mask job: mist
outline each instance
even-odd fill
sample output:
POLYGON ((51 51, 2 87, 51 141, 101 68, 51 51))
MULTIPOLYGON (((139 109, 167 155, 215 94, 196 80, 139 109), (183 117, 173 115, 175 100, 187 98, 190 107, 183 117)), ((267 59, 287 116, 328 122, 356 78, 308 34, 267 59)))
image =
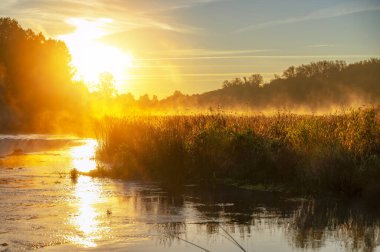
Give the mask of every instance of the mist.
POLYGON ((98 86, 91 93, 84 82, 74 80, 75 70, 71 64, 71 56, 64 42, 45 38, 41 33, 37 34, 29 29, 23 29, 16 20, 1 17, 0 23, 0 132, 19 132, 91 134, 96 121, 108 116, 120 117, 132 115, 188 115, 206 113, 249 114, 272 114, 280 112, 287 112, 303 114, 315 114, 332 113, 365 106, 378 107, 380 99, 380 59, 374 58, 350 64, 343 61, 322 61, 296 66, 290 66, 280 75, 275 75, 272 80, 265 82, 259 73, 224 81, 220 89, 199 94, 188 95, 176 90, 172 95, 162 99, 147 94, 136 98, 133 94, 117 94, 115 86, 115 79, 108 73, 103 74, 98 86))

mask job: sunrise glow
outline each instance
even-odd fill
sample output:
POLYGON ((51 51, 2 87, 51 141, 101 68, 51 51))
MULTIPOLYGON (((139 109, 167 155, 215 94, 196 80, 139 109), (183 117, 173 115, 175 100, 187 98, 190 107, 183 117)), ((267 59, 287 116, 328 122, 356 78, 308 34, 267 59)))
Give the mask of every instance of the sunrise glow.
POLYGON ((380 28, 380 0, 271 0, 152 0, 138 1, 116 0, 0 0, 0 251, 25 251, 37 249, 48 251, 187 251, 306 251, 380 251, 380 28))
POLYGON ((75 79, 82 80, 88 85, 91 90, 99 81, 99 76, 103 73, 107 72, 113 75, 116 89, 120 92, 126 89, 126 87, 130 78, 128 70, 133 66, 133 56, 117 47, 102 43, 100 39, 108 34, 104 27, 107 24, 112 23, 112 19, 98 19, 94 21, 90 21, 83 19, 68 19, 66 22, 75 27, 75 31, 72 33, 61 35, 57 38, 64 40, 70 51, 72 58, 72 64, 76 69, 75 79))

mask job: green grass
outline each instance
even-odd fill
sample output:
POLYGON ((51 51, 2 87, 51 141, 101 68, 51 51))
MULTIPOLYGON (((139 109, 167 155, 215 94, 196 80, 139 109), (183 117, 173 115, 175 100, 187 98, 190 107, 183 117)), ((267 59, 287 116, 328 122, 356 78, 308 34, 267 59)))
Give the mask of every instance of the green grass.
POLYGON ((291 191, 309 194, 323 194, 349 196, 378 193, 380 189, 377 185, 380 178, 380 130, 379 113, 374 109, 358 109, 347 112, 327 115, 299 115, 288 113, 279 113, 271 116, 259 115, 254 116, 225 114, 221 113, 204 115, 182 116, 151 116, 116 118, 108 118, 99 124, 97 133, 99 144, 97 157, 101 162, 108 164, 110 168, 100 168, 92 174, 128 179, 142 179, 157 180, 171 186, 175 186, 190 183, 213 184, 223 180, 242 185, 265 185, 269 188, 286 188, 291 191))

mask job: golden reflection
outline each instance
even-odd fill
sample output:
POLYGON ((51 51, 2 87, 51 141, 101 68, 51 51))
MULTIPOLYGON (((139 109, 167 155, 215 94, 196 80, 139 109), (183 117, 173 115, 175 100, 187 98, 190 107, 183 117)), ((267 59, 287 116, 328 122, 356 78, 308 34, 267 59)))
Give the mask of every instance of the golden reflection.
POLYGON ((97 144, 96 140, 86 140, 85 144, 81 145, 82 146, 73 147, 70 152, 72 158, 73 168, 76 168, 78 171, 83 172, 88 172, 95 169, 96 167, 95 155, 95 151, 97 146, 97 144))
POLYGON ((96 204, 100 202, 100 198, 101 190, 100 185, 96 183, 89 177, 84 176, 80 176, 73 192, 76 199, 77 214, 74 215, 70 221, 70 222, 75 228, 79 233, 68 238, 70 241, 76 244, 86 247, 93 247, 97 246, 96 241, 102 238, 102 234, 105 228, 100 225, 100 211, 96 208, 96 204))

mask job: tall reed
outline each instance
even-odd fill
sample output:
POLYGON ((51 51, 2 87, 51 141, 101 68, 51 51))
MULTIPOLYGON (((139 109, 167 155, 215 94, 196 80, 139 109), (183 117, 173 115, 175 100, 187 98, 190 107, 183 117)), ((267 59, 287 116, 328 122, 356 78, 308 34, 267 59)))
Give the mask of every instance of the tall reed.
POLYGON ((244 115, 219 113, 211 114, 164 116, 133 116, 122 118, 107 118, 99 124, 97 133, 99 144, 97 155, 99 160, 110 165, 110 169, 100 170, 106 175, 120 178, 147 179, 159 180, 168 184, 175 185, 192 182, 209 184, 228 180, 243 184, 279 185, 290 190, 296 190, 308 193, 330 193, 348 196, 360 194, 367 191, 380 191, 380 187, 376 186, 380 177, 380 129, 379 114, 374 107, 327 115, 298 115, 290 113, 279 113, 270 116, 260 115, 244 115))

